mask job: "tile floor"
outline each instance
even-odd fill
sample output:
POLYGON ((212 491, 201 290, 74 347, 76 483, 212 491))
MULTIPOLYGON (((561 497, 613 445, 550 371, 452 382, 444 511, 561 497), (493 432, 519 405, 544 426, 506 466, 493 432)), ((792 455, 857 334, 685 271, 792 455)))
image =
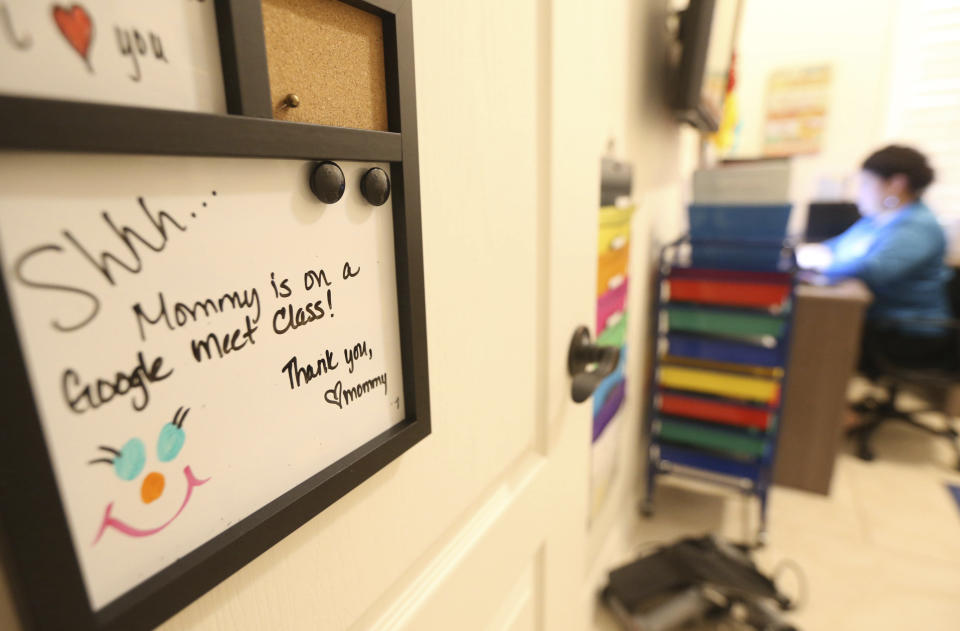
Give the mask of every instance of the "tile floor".
MULTIPOLYGON (((956 471, 956 456, 947 443, 906 427, 887 425, 878 433, 874 443, 877 459, 873 462, 859 461, 848 448, 838 456, 830 497, 777 487, 771 490, 768 545, 755 556, 762 570, 771 571, 785 558, 801 566, 806 585, 805 603, 787 618, 803 631, 957 631, 960 627, 960 510, 944 483, 960 484, 960 471, 956 471)), ((651 544, 672 541, 687 534, 719 533, 732 540, 742 541, 748 532, 744 524, 756 524, 756 503, 735 493, 718 492, 715 487, 682 482, 660 485, 655 517, 637 524, 635 555, 651 544)), ((597 610, 595 631, 613 631, 620 628, 602 607, 597 610)), ((778 583, 783 592, 797 594, 797 579, 785 571, 778 583)))

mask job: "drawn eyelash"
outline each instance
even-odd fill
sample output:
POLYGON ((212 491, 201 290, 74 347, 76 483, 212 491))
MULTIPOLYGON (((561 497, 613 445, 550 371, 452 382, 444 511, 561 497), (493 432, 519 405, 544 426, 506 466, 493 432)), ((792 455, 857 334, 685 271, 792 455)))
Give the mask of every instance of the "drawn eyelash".
MULTIPOLYGON (((115 459, 103 457, 105 458, 100 458, 89 461, 88 464, 102 463, 113 464, 115 459)), ((114 448, 100 445, 99 449, 112 453, 115 457, 120 455, 120 451, 114 448)))
POLYGON ((177 411, 174 416, 173 420, 171 422, 175 427, 182 428, 183 423, 187 416, 190 411, 190 407, 185 410, 185 412, 182 405, 177 411))

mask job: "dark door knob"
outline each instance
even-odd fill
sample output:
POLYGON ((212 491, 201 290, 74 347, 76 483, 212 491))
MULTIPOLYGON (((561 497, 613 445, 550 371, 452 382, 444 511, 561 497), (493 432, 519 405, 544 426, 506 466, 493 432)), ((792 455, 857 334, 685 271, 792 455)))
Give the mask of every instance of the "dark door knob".
POLYGON ((574 402, 580 403, 588 399, 600 383, 616 369, 620 358, 620 348, 599 346, 592 343, 589 330, 585 325, 577 328, 573 335, 568 354, 568 373, 573 377, 571 394, 574 402))

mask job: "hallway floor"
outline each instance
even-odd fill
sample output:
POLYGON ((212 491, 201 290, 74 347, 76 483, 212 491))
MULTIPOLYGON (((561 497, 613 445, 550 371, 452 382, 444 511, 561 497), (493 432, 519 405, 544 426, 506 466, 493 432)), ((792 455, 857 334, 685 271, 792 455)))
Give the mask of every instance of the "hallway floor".
MULTIPOLYGON (((830 497, 777 487, 771 492, 768 545, 755 555, 760 568, 769 573, 784 559, 800 565, 807 591, 800 608, 787 617, 803 631, 878 631, 911 629, 954 631, 960 627, 960 508, 947 489, 946 483, 960 484, 955 455, 947 443, 906 427, 892 425, 884 427, 875 438, 876 461, 863 463, 849 452, 839 455, 830 497)), ((742 542, 756 522, 756 502, 733 492, 718 492, 715 487, 677 481, 662 484, 658 491, 656 516, 637 523, 633 553, 623 558, 626 562, 654 544, 673 541, 685 535, 719 532, 731 540, 742 542)), ((597 610, 594 631, 612 631, 621 628, 603 608, 597 610)), ((796 598, 798 581, 788 569, 777 582, 781 590, 796 598)), ((731 625, 690 629, 734 629, 731 625)))

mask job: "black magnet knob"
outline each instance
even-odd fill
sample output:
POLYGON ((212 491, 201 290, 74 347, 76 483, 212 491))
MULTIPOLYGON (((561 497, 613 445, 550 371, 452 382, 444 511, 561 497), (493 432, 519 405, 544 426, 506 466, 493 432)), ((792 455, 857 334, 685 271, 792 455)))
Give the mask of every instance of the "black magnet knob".
POLYGON ((364 175, 361 181, 361 191, 365 199, 371 204, 375 206, 381 206, 386 202, 390 194, 390 181, 386 172, 377 166, 368 170, 364 175))
POLYGON ((328 204, 333 204, 340 200, 344 193, 345 187, 345 178, 341 169, 335 162, 325 161, 316 165, 312 172, 309 180, 310 188, 319 200, 328 204))

